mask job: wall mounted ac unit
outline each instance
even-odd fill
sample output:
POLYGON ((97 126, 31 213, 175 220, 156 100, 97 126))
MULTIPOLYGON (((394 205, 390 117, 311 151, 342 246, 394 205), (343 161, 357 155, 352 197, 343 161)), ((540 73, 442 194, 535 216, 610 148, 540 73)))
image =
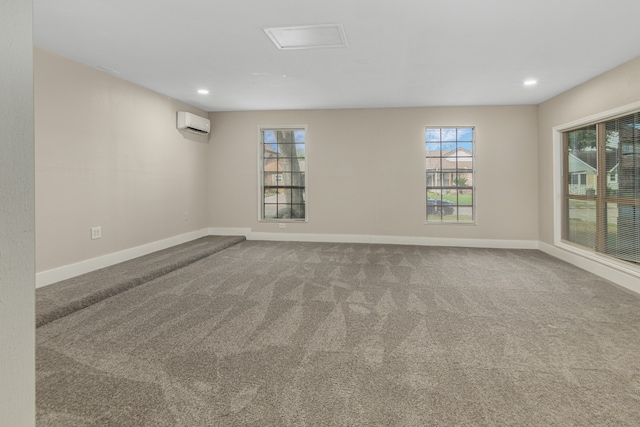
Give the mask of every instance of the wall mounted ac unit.
POLYGON ((182 111, 177 111, 177 129, 191 132, 199 134, 208 134, 210 131, 210 120, 191 113, 182 111))

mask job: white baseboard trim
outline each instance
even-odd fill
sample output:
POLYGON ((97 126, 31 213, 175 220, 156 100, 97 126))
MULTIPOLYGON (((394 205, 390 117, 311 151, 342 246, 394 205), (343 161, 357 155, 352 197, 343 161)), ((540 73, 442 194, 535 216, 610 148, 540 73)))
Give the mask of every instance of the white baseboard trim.
POLYGON ((640 294, 640 279, 636 275, 625 272, 619 269, 588 258, 564 249, 543 242, 539 242, 539 249, 544 252, 552 256, 574 265, 632 291, 640 294))
POLYGON ((235 228, 217 227, 207 228, 208 235, 231 236, 243 236, 247 237, 251 232, 251 228, 235 228))
POLYGON ((180 244, 188 242, 209 235, 208 228, 199 230, 164 239, 121 251, 78 262, 76 263, 45 271, 36 274, 36 288, 38 288, 87 273, 119 263, 123 262, 180 244))
POLYGON ((249 228, 205 228, 125 250, 45 271, 36 274, 36 288, 41 287, 145 255, 209 235, 244 235, 248 240, 265 241, 324 242, 335 243, 393 244, 402 245, 437 246, 506 249, 538 249, 552 256, 567 262, 640 294, 640 280, 634 275, 546 243, 530 240, 459 239, 404 236, 329 234, 254 232, 249 228))
MULTIPOLYGON (((469 239, 440 238, 405 236, 365 235, 331 234, 287 233, 257 232, 253 232, 249 229, 230 229, 234 231, 228 234, 237 234, 244 235, 248 240, 265 241, 323 242, 336 243, 394 244, 401 245, 436 246, 463 247, 486 248, 519 249, 538 249, 538 241, 520 240, 469 239)), ((219 231, 224 229, 214 229, 219 231)))

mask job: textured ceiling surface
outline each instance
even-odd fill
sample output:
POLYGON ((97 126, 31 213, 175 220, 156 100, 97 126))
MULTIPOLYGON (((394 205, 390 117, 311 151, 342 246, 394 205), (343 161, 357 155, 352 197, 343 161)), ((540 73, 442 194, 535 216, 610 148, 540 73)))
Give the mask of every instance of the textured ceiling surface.
POLYGON ((34 45, 51 51, 208 111, 486 105, 537 104, 640 55, 640 0, 583 1, 575 0, 185 0, 179 2, 163 0, 34 0, 34 45), (348 47, 301 50, 278 50, 264 31, 266 27, 343 24, 348 47), (537 79, 539 84, 525 88, 524 79, 537 79), (209 89, 208 96, 196 93, 200 88, 209 89))

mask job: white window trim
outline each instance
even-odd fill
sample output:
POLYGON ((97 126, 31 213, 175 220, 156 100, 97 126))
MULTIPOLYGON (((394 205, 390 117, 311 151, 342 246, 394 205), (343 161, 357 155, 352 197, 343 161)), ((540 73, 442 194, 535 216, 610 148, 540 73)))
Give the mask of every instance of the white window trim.
POLYGON ((257 149, 258 153, 257 158, 257 166, 258 172, 257 176, 258 208, 258 222, 263 223, 305 223, 309 222, 309 134, 308 125, 258 125, 257 130, 257 149), (264 201, 264 192, 262 187, 263 171, 264 162, 262 157, 263 153, 262 130, 273 130, 276 129, 304 129, 305 133, 305 194, 306 198, 305 203, 305 219, 288 219, 282 218, 270 219, 266 219, 262 217, 264 201))
POLYGON ((423 145, 425 142, 424 137, 426 129, 431 128, 473 128, 473 151, 472 155, 473 167, 473 179, 474 181, 472 197, 473 203, 473 214, 474 220, 467 222, 445 222, 427 221, 427 210, 426 199, 424 205, 425 205, 423 214, 425 219, 424 225, 429 226, 460 226, 464 227, 471 226, 479 226, 477 198, 478 186, 476 185, 478 168, 478 163, 476 155, 478 129, 476 125, 425 125, 422 132, 423 138, 423 145))
POLYGON ((562 133, 569 130, 626 115, 640 109, 640 101, 633 103, 590 116, 567 123, 553 127, 553 174, 554 246, 559 248, 620 271, 634 276, 640 278, 640 267, 629 263, 575 246, 562 240, 562 223, 563 185, 564 181, 563 176, 563 140, 562 133))

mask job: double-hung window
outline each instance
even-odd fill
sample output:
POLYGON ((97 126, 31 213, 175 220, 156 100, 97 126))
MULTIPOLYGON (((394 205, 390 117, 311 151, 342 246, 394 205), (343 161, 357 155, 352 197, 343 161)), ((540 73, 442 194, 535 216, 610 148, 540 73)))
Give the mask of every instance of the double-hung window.
POLYGON ((563 132, 563 184, 562 239, 573 244, 600 254, 634 263, 640 264, 640 112, 603 121, 579 128, 563 132))
POLYGON ((475 223, 474 160, 474 127, 427 127, 425 132, 426 144, 426 223, 475 223))
POLYGON ((306 128, 301 126, 288 128, 270 127, 260 128, 260 220, 268 221, 272 220, 279 221, 285 220, 298 221, 305 221, 307 217, 307 202, 306 179, 307 164, 306 145, 306 128))

